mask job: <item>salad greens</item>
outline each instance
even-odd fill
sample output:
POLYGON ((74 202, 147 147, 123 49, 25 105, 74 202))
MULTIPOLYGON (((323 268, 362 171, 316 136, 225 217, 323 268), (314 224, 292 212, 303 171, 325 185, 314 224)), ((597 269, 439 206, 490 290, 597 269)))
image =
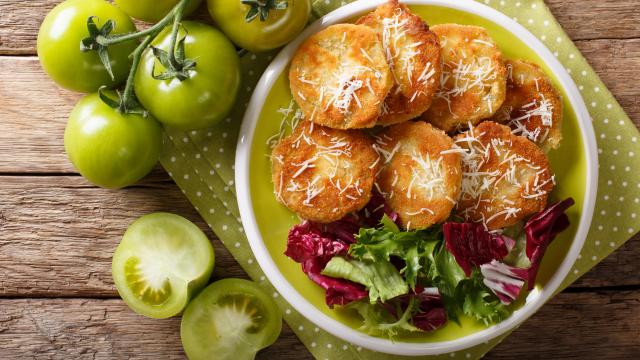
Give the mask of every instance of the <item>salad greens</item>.
POLYGON ((357 242, 350 247, 349 254, 355 259, 390 263, 392 255, 404 260, 405 266, 399 270, 405 277, 406 282, 411 289, 415 290, 416 283, 420 272, 423 268, 425 263, 423 259, 429 250, 433 251, 434 247, 441 235, 440 231, 432 228, 426 230, 406 231, 401 231, 397 225, 385 214, 380 222, 381 228, 361 228, 356 238, 357 242))
MULTIPOLYGON (((483 284, 481 274, 477 270, 468 278, 452 253, 448 251, 444 245, 443 233, 437 227, 424 230, 401 231, 391 219, 385 215, 382 220, 380 228, 362 228, 356 237, 357 243, 350 245, 349 254, 355 259, 374 261, 378 264, 386 264, 393 267, 392 256, 402 259, 406 265, 399 271, 404 275, 407 285, 413 290, 418 286, 431 286, 437 288, 439 294, 450 319, 456 321, 460 312, 487 323, 501 320, 506 312, 505 307, 493 293, 483 284)), ((334 272, 331 276, 354 280, 334 272)), ((371 296, 370 301, 376 300, 371 296)))
POLYGON ((408 287, 396 268, 390 262, 384 261, 357 260, 336 256, 329 261, 321 274, 335 278, 340 278, 348 280, 364 285, 368 289, 370 302, 375 304, 378 301, 384 302, 388 300, 408 293, 408 287))
POLYGON ((359 315, 363 318, 363 323, 360 329, 372 335, 381 336, 392 338, 397 335, 402 330, 412 332, 421 330, 411 323, 412 315, 418 310, 417 305, 417 299, 411 298, 408 305, 403 310, 400 304, 392 305, 388 307, 371 305, 371 303, 360 301, 351 303, 348 307, 357 311, 359 315))
POLYGON ((285 254, 302 265, 302 270, 315 282, 326 290, 326 303, 331 307, 338 305, 356 311, 363 319, 362 330, 374 335, 392 338, 401 332, 432 331, 442 326, 449 320, 458 322, 461 315, 465 315, 487 325, 501 321, 511 314, 510 304, 521 296, 526 282, 530 289, 534 286, 537 270, 546 249, 552 240, 570 224, 565 211, 574 203, 571 198, 552 205, 534 216, 522 226, 499 233, 487 231, 482 224, 449 222, 420 230, 402 231, 395 222, 396 214, 385 210, 379 219, 379 226, 371 226, 372 219, 354 216, 329 224, 317 224, 307 221, 293 227, 290 231, 285 254))

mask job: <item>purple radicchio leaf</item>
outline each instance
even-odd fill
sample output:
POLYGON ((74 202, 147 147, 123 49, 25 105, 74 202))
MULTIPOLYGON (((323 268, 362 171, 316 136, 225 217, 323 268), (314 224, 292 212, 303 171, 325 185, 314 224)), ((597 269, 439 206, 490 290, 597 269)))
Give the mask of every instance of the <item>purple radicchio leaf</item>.
POLYGON ((480 269, 483 276, 484 277, 483 282, 500 300, 503 304, 507 305, 514 301, 519 295, 528 276, 528 270, 511 266, 495 260, 488 263, 480 265, 480 269))
POLYGON ((303 272, 313 281, 326 290, 325 299, 328 306, 341 305, 367 297, 368 293, 363 286, 343 279, 337 279, 322 275, 321 272, 332 257, 338 255, 346 255, 349 245, 337 239, 337 233, 323 232, 319 225, 306 221, 293 227, 289 233, 285 254, 296 262, 301 263, 303 272))
POLYGON ((529 289, 534 287, 538 269, 547 248, 557 235, 568 228, 570 224, 569 219, 565 212, 570 207, 575 203, 572 197, 551 205, 544 210, 530 218, 525 225, 526 243, 526 254, 531 263, 527 280, 529 289))
POLYGON ((453 255, 457 262, 464 271, 466 276, 470 276, 473 266, 478 266, 496 260, 500 260, 504 258, 514 246, 515 241, 509 237, 489 232, 481 224, 473 223, 460 223, 448 222, 443 225, 443 231, 446 249, 453 255))

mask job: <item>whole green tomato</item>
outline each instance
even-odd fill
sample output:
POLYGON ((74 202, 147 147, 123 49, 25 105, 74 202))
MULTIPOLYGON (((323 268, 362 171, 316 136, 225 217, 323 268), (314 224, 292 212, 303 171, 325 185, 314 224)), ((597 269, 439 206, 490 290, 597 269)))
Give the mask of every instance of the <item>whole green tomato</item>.
MULTIPOLYGON (((102 101, 96 92, 85 96, 77 104, 70 115, 65 131, 64 138, 65 149, 69 158, 81 175, 94 184, 106 188, 120 188, 134 184, 143 177, 148 174, 157 162, 162 148, 162 128, 151 116, 145 117, 135 114, 123 114, 107 105, 102 101)), ((105 92, 110 97, 115 99, 115 94, 111 92, 105 92)))
MULTIPOLYGON (((132 17, 145 21, 155 23, 165 17, 180 0, 115 0, 115 3, 126 13, 132 17)), ((184 15, 187 15, 191 13, 201 4, 202 0, 193 0, 186 6, 184 15)))
POLYGON ((37 40, 37 51, 42 66, 46 73, 59 85, 68 89, 81 92, 94 92, 104 85, 112 87, 122 83, 127 77, 132 61, 129 56, 135 49, 137 44, 134 40, 117 44, 108 48, 114 78, 113 81, 102 63, 96 51, 81 52, 80 47, 81 40, 89 35, 87 27, 88 17, 95 16, 94 20, 99 29, 109 18, 115 22, 115 27, 111 34, 133 33, 136 29, 132 21, 126 14, 116 7, 103 0, 67 0, 56 6, 45 18, 40 28, 37 40))
MULTIPOLYGON (((178 35, 178 39, 185 37, 185 55, 196 62, 195 68, 189 71, 189 77, 182 81, 177 78, 162 80, 153 79, 152 73, 159 74, 166 70, 155 57, 151 49, 147 49, 143 55, 136 73, 134 84, 137 96, 142 105, 157 119, 164 124, 182 130, 190 130, 210 127, 226 116, 234 104, 240 84, 239 59, 234 46, 219 30, 198 22, 184 21, 178 35)), ((168 27, 152 42, 152 46, 168 51, 170 46, 170 27, 168 27)))
POLYGON ((282 46, 294 39, 305 27, 309 19, 311 8, 310 0, 274 0, 287 5, 285 9, 269 9, 267 18, 263 21, 259 15, 248 23, 245 18, 251 9, 250 5, 242 4, 240 0, 207 0, 208 9, 211 16, 216 23, 231 39, 238 46, 253 52, 259 52, 271 50, 282 46))

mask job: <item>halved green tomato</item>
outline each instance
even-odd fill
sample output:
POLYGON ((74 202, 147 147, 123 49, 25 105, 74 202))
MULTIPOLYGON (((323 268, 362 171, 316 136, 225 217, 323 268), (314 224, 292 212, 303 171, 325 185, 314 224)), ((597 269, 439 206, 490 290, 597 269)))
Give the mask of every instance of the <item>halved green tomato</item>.
POLYGON ((223 360, 228 359, 240 360, 247 359, 253 359, 258 351, 274 343, 280 334, 282 325, 282 314, 274 300, 261 288, 256 283, 241 279, 223 279, 210 285, 199 294, 188 306, 183 315, 181 326, 181 338, 184 350, 190 360, 211 359, 223 360))
POLYGON ((127 305, 136 312, 142 315, 154 318, 166 318, 179 314, 187 305, 192 296, 207 284, 214 267, 214 250, 206 235, 193 223, 178 215, 167 213, 155 213, 140 217, 129 226, 115 252, 112 261, 112 275, 118 292, 127 305))

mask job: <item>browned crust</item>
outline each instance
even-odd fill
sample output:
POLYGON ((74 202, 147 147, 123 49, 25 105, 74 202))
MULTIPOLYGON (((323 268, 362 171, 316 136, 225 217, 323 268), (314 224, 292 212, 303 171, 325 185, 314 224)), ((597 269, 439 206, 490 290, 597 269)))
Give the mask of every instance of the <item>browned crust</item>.
POLYGON ((485 121, 474 128, 458 135, 454 139, 457 145, 466 150, 470 149, 469 142, 461 140, 469 137, 472 131, 476 140, 472 146, 478 148, 479 144, 485 148, 489 148, 482 157, 483 164, 474 170, 463 155, 463 180, 462 193, 457 206, 457 213, 467 221, 480 222, 485 222, 487 228, 493 230, 513 225, 531 215, 543 210, 546 206, 549 193, 553 190, 554 184, 547 157, 541 149, 526 138, 512 134, 509 127, 490 121, 485 121), (490 181, 491 176, 487 176, 482 179, 489 184, 476 196, 468 193, 464 183, 470 171, 489 173, 498 171, 499 175, 493 177, 494 181, 490 181), (515 161, 515 176, 519 185, 513 185, 506 176, 498 180, 510 167, 509 162, 504 160, 515 155, 525 160, 515 161), (496 215, 507 208, 513 208, 520 209, 515 216, 496 215), (538 183, 539 192, 544 195, 530 198, 538 183), (491 146, 492 141, 501 141, 502 144, 491 146))
POLYGON ((338 220, 350 213, 361 209, 369 202, 376 172, 378 171, 377 154, 372 147, 373 143, 370 137, 358 130, 338 130, 325 127, 306 121, 299 124, 292 134, 284 138, 274 149, 271 156, 274 190, 279 201, 303 218, 319 222, 326 223, 338 220), (294 182, 300 189, 320 178, 315 183, 317 188, 324 189, 309 201, 304 201, 309 197, 305 191, 287 191, 294 182), (343 150, 349 147, 348 154, 327 155, 327 147, 335 148, 337 143, 348 144, 337 148, 343 150), (317 156, 318 160, 313 161, 314 167, 305 168, 302 172, 300 164, 317 156), (350 183, 359 185, 346 186, 350 183), (322 156, 322 152, 328 156, 322 156), (343 190, 339 190, 337 184, 343 190))
POLYGON ((390 127, 377 137, 377 145, 389 153, 395 154, 388 160, 384 162, 382 169, 377 178, 377 183, 389 206, 397 213, 405 229, 421 229, 446 220, 449 216, 460 193, 461 175, 461 162, 460 155, 456 153, 440 154, 444 151, 452 149, 453 141, 447 134, 427 123, 419 121, 399 124, 390 127), (416 155, 423 159, 429 158, 432 162, 434 168, 439 168, 438 174, 422 170, 423 168, 416 159, 416 155), (421 185, 437 179, 442 180, 434 186, 433 192, 421 185), (400 145, 394 153, 394 148, 400 145))
POLYGON ((289 75, 290 85, 293 96, 305 115, 305 118, 324 126, 339 129, 366 128, 374 127, 381 111, 383 102, 393 85, 393 79, 385 58, 381 43, 373 30, 363 25, 344 24, 330 26, 310 37, 299 47, 292 60, 289 75), (352 96, 341 96, 350 100, 341 106, 337 105, 335 94, 341 92, 337 89, 346 81, 362 82, 352 96))
MULTIPOLYGON (((375 30, 382 41, 394 78, 394 85, 386 99, 381 116, 378 120, 378 125, 390 125, 416 118, 428 109, 439 86, 439 81, 441 73, 441 49, 436 35, 430 31, 428 26, 421 18, 410 11, 407 6, 401 4, 396 0, 391 0, 374 11, 360 18, 356 23, 368 26, 375 30), (406 35, 398 36, 399 41, 385 41, 383 19, 392 19, 400 23, 407 22, 398 30, 406 35), (407 55, 413 52, 419 53, 412 56, 407 55), (409 60, 412 65, 410 69, 407 65, 409 60)), ((387 34, 394 35, 394 31, 389 30, 387 34)))
MULTIPOLYGON (((506 71, 500 50, 483 27, 452 24, 443 24, 430 27, 432 31, 437 34, 442 48, 442 58, 443 64, 440 88, 430 108, 423 114, 422 118, 447 132, 466 128, 469 124, 474 125, 485 119, 490 118, 500 107, 505 98, 506 84, 506 71), (460 62, 466 66, 470 64, 482 64, 484 68, 492 70, 484 72, 487 76, 484 82, 485 86, 472 86, 467 89, 456 94, 452 93, 455 82, 454 70, 458 69, 460 62)), ((459 81, 458 88, 461 83, 467 83, 467 81, 459 81)))
POLYGON ((507 60, 505 63, 508 70, 506 98, 503 104, 491 120, 505 124, 512 128, 515 134, 525 136, 545 150, 554 149, 559 147, 562 137, 563 106, 561 96, 548 77, 540 67, 534 63, 522 60, 507 60), (531 111, 539 108, 543 102, 550 107, 550 121, 543 121, 543 116, 531 111))

